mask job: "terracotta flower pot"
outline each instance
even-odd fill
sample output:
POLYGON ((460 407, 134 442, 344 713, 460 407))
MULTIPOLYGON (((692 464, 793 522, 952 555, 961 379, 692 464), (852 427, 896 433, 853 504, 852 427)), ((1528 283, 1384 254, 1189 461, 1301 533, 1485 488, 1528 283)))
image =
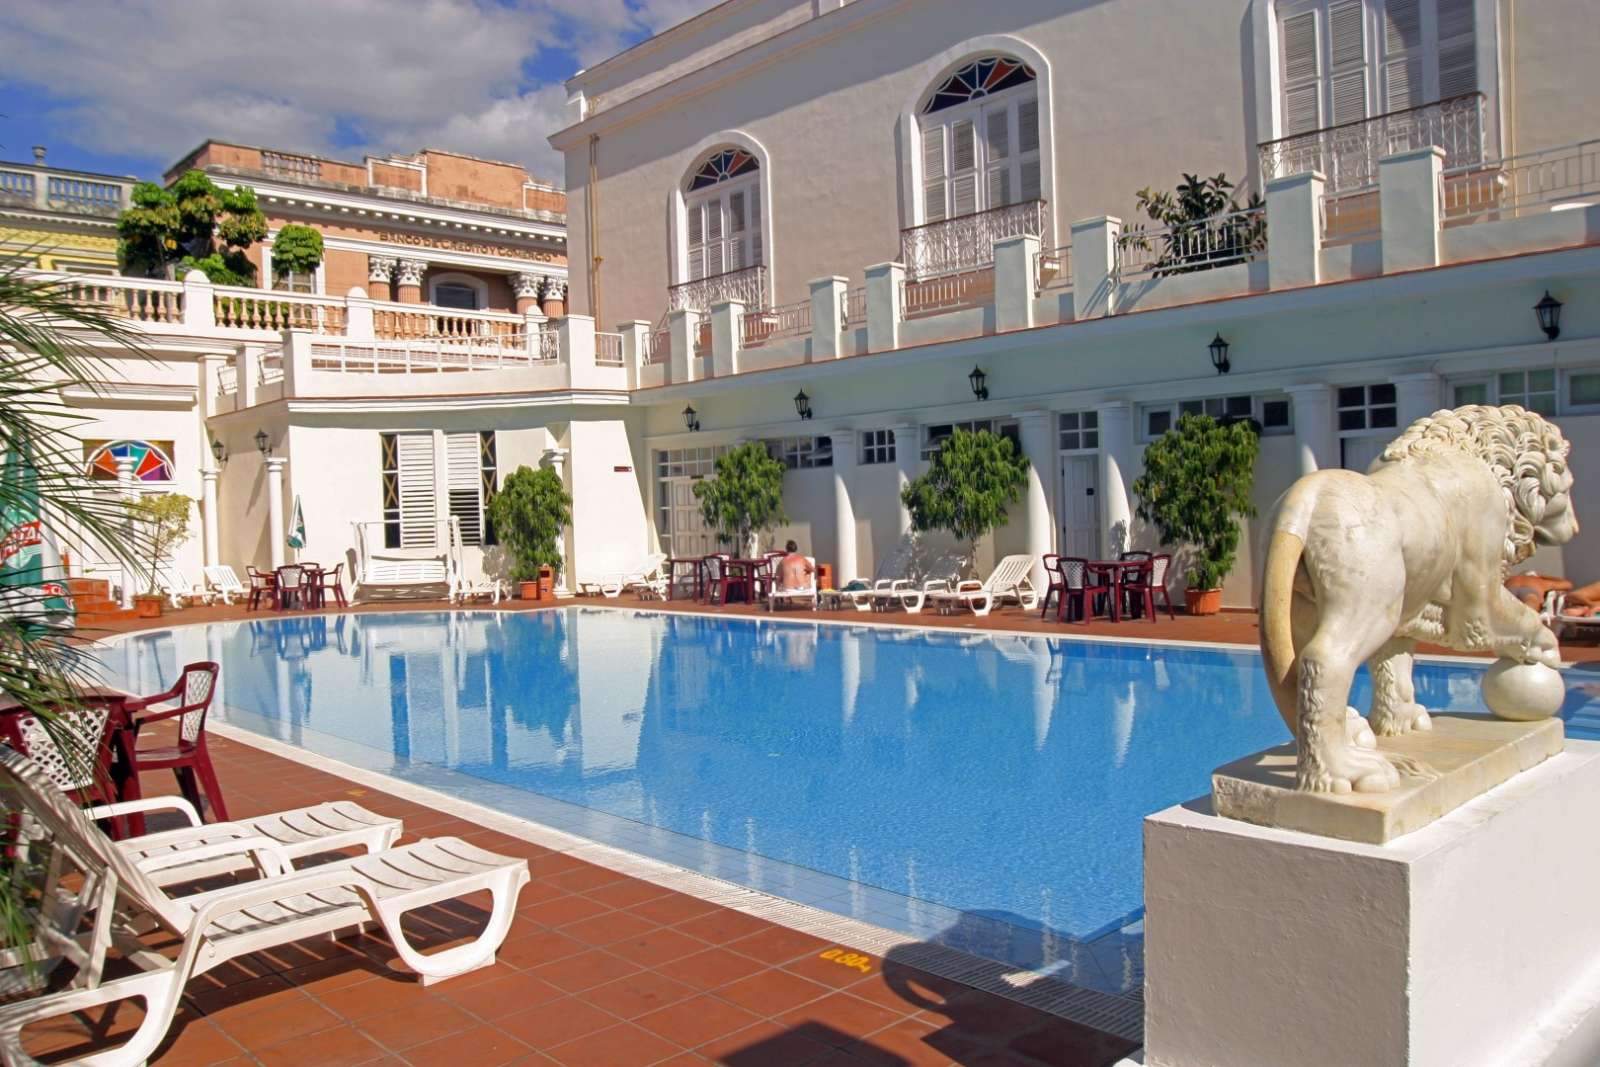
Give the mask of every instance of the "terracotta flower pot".
POLYGON ((518 597, 523 600, 536 601, 539 599, 539 583, 536 581, 522 581, 518 583, 518 597))
POLYGON ((158 618, 162 616, 164 598, 158 594, 137 594, 134 598, 136 617, 141 618, 158 618))
POLYGON ((552 567, 547 566, 541 566, 537 584, 538 589, 536 599, 541 600, 554 599, 554 583, 555 573, 552 567))
POLYGON ((1191 615, 1213 615, 1220 612, 1222 604, 1222 591, 1220 587, 1205 590, 1192 588, 1186 589, 1185 593, 1187 612, 1191 615))

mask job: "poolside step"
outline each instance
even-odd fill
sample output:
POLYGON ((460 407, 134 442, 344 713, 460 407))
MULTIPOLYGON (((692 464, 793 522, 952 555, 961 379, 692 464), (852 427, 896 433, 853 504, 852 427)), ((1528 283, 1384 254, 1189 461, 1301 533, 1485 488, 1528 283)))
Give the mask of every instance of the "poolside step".
POLYGON ((133 610, 124 608, 111 597, 110 582, 101 579, 71 578, 67 584, 77 613, 76 620, 79 625, 93 624, 132 618, 137 614, 133 610))

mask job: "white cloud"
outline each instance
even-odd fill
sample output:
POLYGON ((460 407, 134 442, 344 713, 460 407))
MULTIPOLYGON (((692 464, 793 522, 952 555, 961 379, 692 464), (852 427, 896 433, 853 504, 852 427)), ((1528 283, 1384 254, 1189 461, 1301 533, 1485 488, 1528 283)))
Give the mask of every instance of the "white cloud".
POLYGON ((401 152, 432 147, 521 162, 542 177, 560 180, 562 166, 545 139, 565 122, 562 77, 714 4, 715 0, 518 0, 510 6, 486 0, 296 0, 223 4, 202 0, 54 0, 10 6, 0 44, 0 68, 6 79, 30 83, 62 102, 48 113, 52 129, 91 151, 170 162, 208 137, 348 157, 364 151, 401 152), (552 77, 542 83, 528 75, 535 58, 552 77))

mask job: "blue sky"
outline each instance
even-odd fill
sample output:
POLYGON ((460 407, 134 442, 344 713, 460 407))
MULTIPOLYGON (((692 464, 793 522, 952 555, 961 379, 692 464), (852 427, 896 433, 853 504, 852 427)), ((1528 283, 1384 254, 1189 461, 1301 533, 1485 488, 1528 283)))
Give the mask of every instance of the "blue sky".
POLYGON ((439 148, 520 162, 539 176, 560 182, 560 162, 544 138, 565 123, 565 77, 709 7, 717 0, 276 0, 263 3, 211 0, 52 0, 8 5, 0 40, 0 159, 30 160, 32 145, 44 144, 52 165, 152 178, 207 137, 340 157, 439 148))

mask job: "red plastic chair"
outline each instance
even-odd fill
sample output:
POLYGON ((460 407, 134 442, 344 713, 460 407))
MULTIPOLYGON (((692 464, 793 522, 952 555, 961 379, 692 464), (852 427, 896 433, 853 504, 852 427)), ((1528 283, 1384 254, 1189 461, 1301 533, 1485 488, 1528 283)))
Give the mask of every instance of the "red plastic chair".
POLYGON ((215 821, 227 821, 229 817, 206 745, 205 720, 214 695, 219 666, 212 661, 187 664, 176 686, 162 693, 128 702, 126 707, 141 725, 178 718, 178 740, 176 745, 150 748, 134 748, 131 753, 132 773, 124 787, 124 799, 137 799, 140 795, 138 782, 141 771, 169 769, 175 771, 183 796, 202 812, 202 789, 215 821), (176 706, 151 708, 176 701, 176 706))
POLYGON ((1060 555, 1046 552, 1041 558, 1048 582, 1048 586, 1041 610, 1041 619, 1047 617, 1052 598, 1065 597, 1065 588, 1060 555))
POLYGON ((112 803, 117 799, 112 783, 109 731, 119 725, 112 721, 113 708, 105 703, 85 702, 84 706, 56 709, 53 722, 48 726, 37 716, 23 711, 0 716, 0 735, 9 746, 35 762, 66 795, 80 805, 112 803), (76 755, 64 752, 55 738, 67 734, 75 741, 76 755), (86 761, 81 753, 94 753, 86 761))
POLYGON ((707 604, 727 604, 728 592, 731 587, 738 584, 738 580, 729 578, 727 565, 729 557, 723 554, 711 554, 704 558, 706 577, 705 595, 707 604))
POLYGON ((247 566, 247 573, 250 583, 247 610, 256 610, 264 598, 270 604, 275 603, 275 575, 271 572, 263 572, 252 566, 247 566))
POLYGON ((1088 559, 1076 557, 1061 557, 1060 562, 1063 578, 1063 593, 1058 613, 1058 621, 1067 622, 1073 608, 1076 612, 1076 622, 1086 625, 1092 609, 1094 597, 1110 595, 1110 585, 1097 575, 1104 572, 1093 572, 1088 568, 1088 559))
POLYGON ((345 595, 342 590, 341 575, 343 565, 342 561, 330 570, 321 570, 319 578, 319 582, 316 588, 317 607, 325 606, 328 593, 332 593, 341 608, 348 606, 345 595))
POLYGON ((1165 583, 1166 574, 1172 558, 1168 553, 1151 556, 1149 563, 1131 576, 1125 576, 1121 587, 1131 615, 1135 606, 1139 607, 1152 624, 1156 622, 1155 607, 1155 597, 1159 595, 1168 612, 1170 619, 1175 617, 1165 583))

